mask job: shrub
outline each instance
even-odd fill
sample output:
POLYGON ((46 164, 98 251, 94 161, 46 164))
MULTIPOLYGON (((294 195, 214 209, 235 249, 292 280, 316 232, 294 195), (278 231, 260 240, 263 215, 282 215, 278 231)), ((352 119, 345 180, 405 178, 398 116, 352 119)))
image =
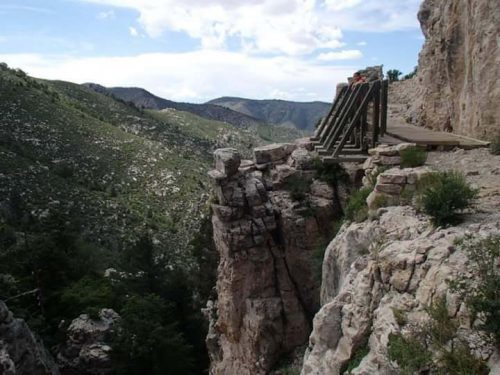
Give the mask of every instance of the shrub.
POLYGON ((419 148, 413 147, 401 151, 400 155, 401 157, 401 168, 412 168, 424 165, 427 159, 427 152, 419 148))
POLYGON ((410 329, 408 335, 404 336, 399 333, 389 335, 389 343, 388 354, 390 359, 397 362, 401 369, 400 374, 413 374, 425 368, 435 374, 455 374, 459 375, 478 374, 487 374, 487 368, 483 360, 475 358, 466 343, 456 336, 458 324, 449 317, 447 307, 444 299, 439 299, 425 310, 429 317, 428 321, 410 329))
POLYGON ((490 152, 494 155, 500 155, 500 134, 496 136, 491 143, 490 148, 490 152))
POLYGON ((431 216, 434 224, 440 226, 456 223, 458 216, 458 211, 462 210, 470 206, 472 202, 477 196, 477 191, 469 186, 463 174, 456 172, 440 172, 426 177, 421 180, 418 188, 420 197, 419 201, 420 205, 424 212, 431 216))
POLYGON ((291 198, 296 201, 300 201, 305 199, 306 195, 309 191, 309 185, 307 181, 299 176, 295 175, 291 175, 286 181, 286 189, 289 190, 291 198))
POLYGON ((500 347, 500 271, 496 261, 500 258, 500 235, 492 235, 479 241, 469 236, 456 245, 464 250, 471 262, 471 267, 474 272, 475 276, 473 281, 463 278, 452 284, 452 289, 462 295, 475 317, 480 314, 482 319, 479 328, 491 336, 497 346, 500 347))
POLYGON ((363 187, 352 195, 348 201, 345 210, 345 216, 347 220, 358 222, 364 221, 368 215, 368 208, 366 202, 367 197, 371 192, 373 188, 363 187))
POLYGON ((341 164, 336 163, 332 164, 326 164, 322 162, 320 158, 314 158, 313 161, 313 167, 316 172, 316 178, 322 181, 327 183, 331 186, 336 187, 339 182, 347 183, 349 180, 349 176, 346 171, 341 164))
POLYGON ((412 374, 427 366, 432 358, 431 352, 420 342, 416 338, 412 337, 405 338, 403 335, 391 333, 389 336, 389 345, 388 352, 390 360, 398 363, 401 369, 401 374, 412 374))

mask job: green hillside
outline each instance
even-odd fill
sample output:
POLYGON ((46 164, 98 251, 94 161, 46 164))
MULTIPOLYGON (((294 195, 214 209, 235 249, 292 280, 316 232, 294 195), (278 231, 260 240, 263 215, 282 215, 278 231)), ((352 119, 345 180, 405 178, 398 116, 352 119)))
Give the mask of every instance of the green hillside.
POLYGON ((239 129, 229 124, 201 118, 193 114, 171 109, 163 112, 142 110, 131 104, 83 86, 61 81, 48 81, 31 78, 21 71, 9 69, 5 64, 0 64, 0 298, 53 348, 60 344, 60 322, 67 322, 84 312, 95 313, 99 308, 111 307, 124 316, 122 336, 116 339, 116 367, 124 369, 121 373, 150 373, 150 366, 173 366, 172 362, 161 362, 155 351, 174 345, 172 356, 183 373, 198 373, 208 365, 204 343, 205 329, 200 309, 213 289, 216 263, 208 219, 209 185, 207 173, 213 162, 213 151, 219 147, 235 147, 248 153, 255 145, 275 140, 287 140, 291 132, 261 128, 239 129), (133 335, 141 335, 149 348, 134 354, 130 346, 133 335), (133 309, 140 309, 147 316, 162 317, 148 319, 137 326, 133 309), (104 277, 105 269, 117 269, 118 280, 104 277), (158 335, 163 329, 170 334, 158 335))
POLYGON ((222 97, 210 101, 207 103, 224 107, 252 117, 269 124, 279 125, 296 128, 308 132, 312 132, 319 119, 325 116, 330 108, 330 104, 318 101, 310 102, 297 102, 281 100, 258 100, 242 98, 228 97, 222 97))

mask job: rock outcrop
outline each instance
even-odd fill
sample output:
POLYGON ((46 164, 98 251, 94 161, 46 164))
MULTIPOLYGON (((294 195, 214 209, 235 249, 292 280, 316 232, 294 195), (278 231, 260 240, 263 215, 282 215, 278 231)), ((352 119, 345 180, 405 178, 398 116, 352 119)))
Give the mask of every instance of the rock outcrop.
POLYGON ((419 58, 418 78, 421 89, 420 95, 422 99, 420 124, 434 129, 450 131, 460 134, 490 140, 499 132, 500 116, 500 84, 498 78, 500 74, 500 46, 498 38, 500 34, 500 2, 493 0, 425 0, 422 4, 418 16, 426 41, 419 58))
MULTIPOLYGON (((425 308, 440 297, 444 297, 451 317, 460 323, 460 329, 465 337, 474 337, 470 316, 463 302, 454 294, 450 292, 448 281, 464 274, 469 267, 467 257, 453 245, 457 239, 471 233, 481 236, 500 232, 499 217, 491 218, 484 223, 476 222, 448 229, 432 229, 427 218, 419 215, 410 206, 383 208, 380 217, 372 221, 345 226, 329 246, 325 256, 322 292, 322 308, 314 319, 314 326, 302 371, 302 375, 317 374, 342 374, 357 351, 365 349, 369 352, 350 374, 389 374, 396 370, 388 359, 388 339, 390 334, 400 332, 403 328, 398 321, 395 310, 406 315, 407 325, 418 324, 426 317, 425 308)), ((494 353, 491 347, 487 347, 479 353, 486 359, 494 353)))
POLYGON ((112 333, 114 324, 119 320, 118 314, 110 309, 102 309, 99 313, 98 319, 93 319, 87 314, 83 314, 73 320, 67 330, 67 339, 64 346, 60 348, 57 358, 57 362, 62 374, 81 375, 107 375, 113 373, 111 358, 111 348, 108 344, 112 333))
POLYGON ((217 286, 218 301, 208 303, 206 312, 210 319, 210 327, 207 343, 211 360, 211 374, 230 374, 251 375, 268 373, 280 355, 291 352, 295 348, 307 342, 311 329, 312 318, 319 307, 319 278, 314 272, 311 260, 317 247, 332 234, 334 220, 342 212, 337 198, 339 192, 324 182, 316 179, 311 153, 312 145, 307 142, 293 144, 283 144, 264 146, 254 150, 254 161, 241 160, 236 150, 230 149, 219 150, 215 152, 216 169, 208 173, 213 180, 217 204, 213 204, 213 226, 215 243, 220 255, 217 286))
MULTIPOLYGON (((431 169, 446 170, 459 166, 469 182, 479 190, 479 197, 474 208, 468 212, 462 225, 446 228, 435 228, 430 223, 429 218, 409 206, 391 206, 400 203, 395 194, 391 203, 388 199, 382 208, 372 207, 372 219, 361 223, 345 224, 326 250, 323 266, 323 278, 321 290, 321 308, 314 318, 313 329, 304 359, 302 375, 342 375, 355 356, 361 359, 349 374, 365 375, 398 373, 397 365, 388 360, 389 334, 401 332, 425 322, 428 317, 426 308, 443 297, 451 320, 458 324, 458 333, 476 355, 487 361, 493 375, 500 369, 499 353, 477 334, 477 327, 463 299, 450 289, 449 281, 462 277, 474 278, 473 268, 465 252, 456 245, 458 240, 468 235, 482 238, 492 235, 500 235, 500 189, 500 156, 489 155, 487 150, 461 150, 447 153, 433 152, 428 156, 428 166, 409 169, 389 169, 378 175, 375 186, 393 185, 402 190, 409 187, 422 174, 431 173, 431 169)), ((382 156, 397 157, 397 149, 389 147, 372 150, 372 160, 366 163, 365 168, 369 174, 376 169, 382 156)), ((367 204, 373 203, 374 197, 368 197, 367 204)), ((375 190, 374 195, 378 195, 381 191, 375 190)))
POLYGON ((53 375, 60 374, 52 358, 41 342, 32 333, 24 320, 15 318, 3 301, 0 301, 0 374, 11 375, 53 375))

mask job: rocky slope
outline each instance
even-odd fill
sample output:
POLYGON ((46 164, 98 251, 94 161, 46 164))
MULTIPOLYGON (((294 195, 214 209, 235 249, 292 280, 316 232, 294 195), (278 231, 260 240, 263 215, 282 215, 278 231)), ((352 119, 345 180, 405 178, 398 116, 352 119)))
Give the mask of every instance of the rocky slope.
POLYGON ((451 131, 464 135, 490 140, 499 132, 500 116, 500 85, 498 81, 500 74, 500 47, 498 41, 500 30, 500 2, 492 0, 424 0, 418 15, 426 41, 419 58, 418 80, 421 87, 422 111, 420 124, 435 129, 451 131))
POLYGON ((42 375, 58 375, 59 371, 53 359, 41 342, 38 341, 23 320, 15 318, 3 301, 0 301, 0 374, 7 375, 23 374, 42 375))
POLYGON ((332 104, 320 102, 296 102, 281 100, 256 100, 241 98, 227 97, 223 97, 212 100, 208 103, 232 109, 270 124, 291 126, 311 132, 313 131, 318 120, 326 115, 332 104))
POLYGON ((235 149, 223 149, 216 152, 216 170, 211 171, 217 203, 212 205, 214 238, 220 257, 217 286, 217 301, 209 303, 206 313, 210 320, 210 328, 207 343, 211 360, 211 374, 267 374, 280 357, 306 342, 311 328, 310 324, 319 302, 319 281, 312 264, 315 250, 330 237, 333 230, 333 222, 341 213, 339 195, 342 195, 342 188, 335 189, 316 178, 316 172, 313 168, 309 143, 301 144, 286 144, 265 146, 254 150, 254 161, 242 161, 235 149))
MULTIPOLYGON (((314 319, 313 330, 305 356, 302 374, 342 374, 348 367, 351 374, 391 374, 400 371, 395 363, 388 360, 388 344, 390 334, 408 331, 409 327, 417 326, 427 320, 427 307, 444 297, 449 318, 459 327, 457 333, 478 356, 489 362, 492 374, 496 374, 499 369, 498 353, 478 335, 475 322, 461 297, 450 290, 449 281, 465 275, 471 279, 475 277, 466 253, 456 244, 466 235, 473 235, 479 238, 500 234, 500 215, 498 209, 500 202, 500 174, 498 168, 500 157, 488 155, 486 150, 460 151, 446 153, 431 153, 428 164, 435 168, 445 170, 459 166, 467 175, 468 180, 478 188, 480 193, 477 206, 469 212, 461 225, 447 228, 434 228, 427 217, 418 213, 411 206, 381 207, 370 221, 344 225, 340 232, 327 248, 323 264, 322 307, 314 319)), ((401 171, 398 175, 389 171, 379 175, 376 191, 389 187, 389 179, 395 184, 401 183, 401 171)))

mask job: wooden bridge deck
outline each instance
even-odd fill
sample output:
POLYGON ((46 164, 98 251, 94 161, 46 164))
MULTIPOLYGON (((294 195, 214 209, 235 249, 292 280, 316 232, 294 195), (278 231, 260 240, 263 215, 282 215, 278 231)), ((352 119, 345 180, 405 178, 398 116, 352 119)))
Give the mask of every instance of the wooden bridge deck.
MULTIPOLYGON (((386 135, 390 137, 389 142, 393 143, 395 138, 401 142, 408 142, 423 146, 430 148, 445 148, 458 147, 467 149, 483 147, 487 147, 490 143, 479 140, 450 133, 435 131, 420 127, 408 124, 393 118, 394 119, 388 119, 386 135)), ((383 136, 379 143, 384 143, 383 136)))

